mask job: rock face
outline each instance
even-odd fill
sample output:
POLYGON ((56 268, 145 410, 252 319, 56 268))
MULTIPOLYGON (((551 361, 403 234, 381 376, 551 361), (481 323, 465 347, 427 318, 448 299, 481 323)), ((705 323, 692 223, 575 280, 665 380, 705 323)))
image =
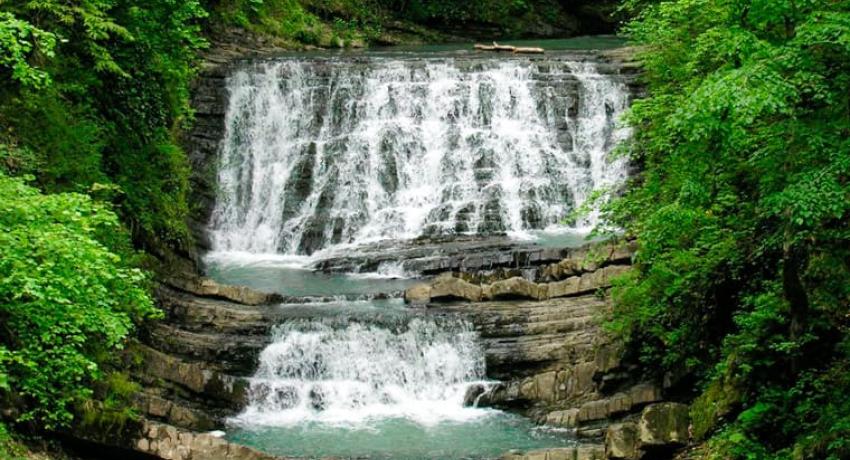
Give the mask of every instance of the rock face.
POLYGON ((634 460, 640 458, 640 453, 638 449, 638 438, 637 429, 634 423, 627 422, 625 423, 620 423, 609 426, 606 433, 605 441, 606 457, 611 459, 634 460))
POLYGON ((660 403, 647 406, 643 411, 638 425, 640 446, 645 447, 649 446, 653 447, 657 446, 682 445, 687 444, 689 437, 688 429, 689 423, 688 407, 684 404, 674 403, 660 403))
MULTIPOLYGON (((621 347, 611 342, 599 325, 599 318, 609 310, 608 289, 613 278, 628 271, 633 247, 603 245, 572 250, 575 257, 541 265, 541 269, 527 271, 538 279, 515 276, 498 279, 483 277, 476 273, 456 272, 410 290, 405 297, 423 304, 428 293, 427 287, 440 286, 440 296, 429 295, 428 312, 464 315, 474 323, 485 351, 488 375, 503 382, 486 390, 474 387, 467 396, 467 402, 518 411, 547 424, 573 429, 581 437, 606 442, 602 451, 591 450, 588 458, 638 459, 650 452, 656 453, 687 441, 687 407, 664 402, 661 388, 654 383, 635 380, 636 370, 621 360, 621 347), (472 289, 477 281, 481 291, 472 289)), ((517 459, 575 458, 576 453, 548 450, 511 455, 517 459)))
POLYGON ((164 321, 148 325, 141 333, 141 343, 131 344, 126 353, 133 377, 144 386, 135 401, 136 410, 153 421, 171 424, 184 429, 197 430, 209 430, 221 427, 223 418, 239 411, 244 405, 248 387, 246 377, 253 373, 258 355, 268 342, 269 330, 275 319, 274 311, 264 305, 279 298, 243 287, 222 286, 208 279, 186 277, 170 277, 156 289, 157 302, 167 315, 164 321))

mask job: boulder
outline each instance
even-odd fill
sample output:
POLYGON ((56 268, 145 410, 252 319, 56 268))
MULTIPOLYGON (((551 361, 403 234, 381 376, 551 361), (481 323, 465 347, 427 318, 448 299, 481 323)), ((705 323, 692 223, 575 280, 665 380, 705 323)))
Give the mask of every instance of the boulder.
POLYGON ((481 301, 482 288, 461 279, 448 275, 441 275, 432 281, 430 288, 430 297, 432 301, 442 301, 465 300, 473 302, 481 301))
POLYGON ((466 407, 477 407, 478 399, 487 392, 487 388, 482 384, 474 384, 467 388, 466 393, 465 391, 463 406, 466 407))
POLYGON ((638 437, 637 428, 634 423, 628 422, 610 425, 605 433, 605 449, 607 458, 621 460, 635 460, 641 457, 638 448, 638 437))
POLYGON ((428 303, 431 299, 431 293, 432 289, 430 285, 423 283, 419 283, 405 290, 404 295, 404 299, 405 303, 416 305, 423 305, 428 303))
POLYGON ((688 406, 683 404, 666 402, 648 405, 643 411, 638 426, 639 441, 642 447, 649 446, 683 445, 688 443, 689 435, 688 431, 689 421, 688 406))
POLYGON ((539 300, 546 297, 545 293, 541 291, 540 285, 520 277, 513 277, 508 279, 494 282, 489 287, 489 292, 492 299, 507 299, 522 298, 539 300))

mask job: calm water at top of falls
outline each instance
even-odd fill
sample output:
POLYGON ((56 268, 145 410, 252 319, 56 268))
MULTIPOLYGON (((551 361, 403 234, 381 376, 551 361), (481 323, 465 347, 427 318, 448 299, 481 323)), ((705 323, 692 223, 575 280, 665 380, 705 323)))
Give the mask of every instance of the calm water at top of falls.
MULTIPOLYGON (((250 380, 249 404, 228 422, 227 438, 277 455, 388 459, 495 458, 507 451, 575 445, 575 438, 566 431, 537 426, 521 417, 492 409, 463 406, 464 393, 473 385, 490 385, 477 332, 466 320, 408 311, 400 299, 370 300, 369 294, 398 292, 417 280, 400 262, 382 265, 376 273, 322 274, 309 269, 314 262, 364 248, 393 248, 375 242, 452 239, 458 235, 484 237, 507 235, 519 242, 547 247, 578 247, 598 217, 593 212, 568 226, 562 222, 596 190, 617 187, 627 175, 625 162, 608 157, 614 146, 629 134, 616 123, 630 100, 625 84, 580 53, 534 57, 472 54, 465 44, 357 52, 295 54, 243 64, 228 79, 229 104, 218 166, 218 193, 209 229, 214 249, 204 258, 207 274, 219 281, 292 296, 339 297, 335 301, 276 306, 282 317, 250 380)), ((622 43, 612 36, 543 43, 515 43, 552 49, 609 48, 622 43)))

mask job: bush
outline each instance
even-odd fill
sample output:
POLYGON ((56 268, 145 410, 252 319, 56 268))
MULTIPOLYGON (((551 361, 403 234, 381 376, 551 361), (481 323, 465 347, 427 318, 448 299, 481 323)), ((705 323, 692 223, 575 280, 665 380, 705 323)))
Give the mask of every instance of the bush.
POLYGON ((22 399, 23 413, 18 421, 34 421, 48 428, 65 425, 72 420, 71 406, 91 396, 90 382, 99 377, 101 371, 96 357, 120 348, 136 322, 160 316, 146 290, 146 274, 130 266, 130 242, 113 212, 82 194, 68 193, 45 195, 18 179, 0 175, 0 338, 0 390, 22 399))

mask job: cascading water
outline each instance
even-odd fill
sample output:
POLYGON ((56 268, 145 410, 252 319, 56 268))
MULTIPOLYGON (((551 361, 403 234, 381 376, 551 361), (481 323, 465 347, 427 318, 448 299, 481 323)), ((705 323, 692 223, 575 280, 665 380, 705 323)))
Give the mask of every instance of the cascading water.
MULTIPOLYGON (((526 419, 496 410, 463 405, 471 385, 486 385, 485 355, 470 324, 458 318, 406 311, 399 300, 352 302, 344 299, 405 288, 410 281, 389 279, 423 272, 429 258, 456 242, 435 264, 450 261, 469 251, 512 246, 517 242, 506 238, 458 239, 455 235, 527 235, 530 231, 562 227, 563 219, 589 199, 591 191, 619 185, 626 176, 626 162, 608 158, 613 147, 629 133, 616 125, 630 98, 625 81, 578 54, 493 59, 485 56, 439 55, 416 57, 376 53, 354 58, 284 58, 242 66, 228 78, 229 100, 218 166, 218 193, 209 228, 213 252, 206 258, 208 273, 225 282, 247 284, 286 295, 317 296, 315 303, 280 306, 284 320, 259 358, 259 368, 250 380, 249 404, 231 420, 227 438, 282 455, 420 459, 493 458, 511 450, 574 445, 574 439, 555 429, 536 427, 526 419), (373 274, 312 273, 303 263, 329 260, 351 258, 337 265, 373 274), (429 242, 395 243, 421 237, 432 237, 429 242), (325 302, 326 295, 340 295, 339 302, 325 302)), ((572 229, 594 226, 596 214, 574 223, 572 229)))
POLYGON ((494 409, 464 407, 464 399, 469 386, 488 383, 485 379, 484 354, 469 323, 459 319, 416 317, 405 321, 358 322, 348 323, 344 318, 292 320, 277 328, 272 343, 261 353, 259 369, 250 380, 249 404, 243 412, 230 420, 229 439, 273 453, 287 456, 433 460, 455 458, 495 458, 508 450, 574 445, 574 440, 558 430, 536 427, 526 420, 494 409))
POLYGON ((464 395, 469 386, 484 381, 484 355, 475 339, 475 333, 469 324, 460 320, 436 322, 432 319, 417 318, 393 327, 373 324, 338 324, 317 320, 304 320, 289 322, 277 329, 273 342, 261 353, 259 368, 251 381, 250 402, 247 408, 235 421, 255 424, 285 426, 314 422, 329 424, 353 425, 389 418, 404 418, 426 426, 445 421, 464 421, 481 416, 488 411, 474 408, 464 408, 464 395))
MULTIPOLYGON (((308 254, 335 245, 387 239, 407 239, 430 235, 516 233, 558 225, 592 190, 619 184, 627 172, 623 161, 609 161, 608 152, 628 133, 615 124, 628 102, 627 86, 610 75, 600 74, 593 63, 552 58, 542 62, 520 58, 499 60, 447 58, 433 59, 363 58, 359 59, 286 59, 258 64, 237 71, 227 80, 230 97, 218 172, 220 188, 210 227, 214 250, 259 253, 308 254)), ((580 227, 594 224, 594 217, 577 223, 580 227)))

